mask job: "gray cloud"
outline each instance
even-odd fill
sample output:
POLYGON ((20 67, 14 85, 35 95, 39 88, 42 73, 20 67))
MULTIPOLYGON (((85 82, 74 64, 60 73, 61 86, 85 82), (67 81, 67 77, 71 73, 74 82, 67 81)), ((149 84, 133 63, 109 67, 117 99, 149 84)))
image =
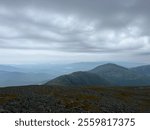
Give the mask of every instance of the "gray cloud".
MULTIPOLYGON (((42 55, 46 50, 46 55, 58 52, 61 54, 55 57, 59 59, 59 57, 62 53, 71 57, 71 55, 79 54, 81 56, 78 60, 83 60, 85 57, 85 54, 88 58, 90 53, 94 57, 99 57, 100 55, 104 55, 111 58, 115 53, 114 60, 122 59, 119 55, 130 55, 134 60, 135 55, 142 57, 149 55, 150 43, 150 30, 149 32, 150 24, 150 7, 149 9, 150 1, 148 0, 125 0, 120 0, 69 0, 12 0, 0 0, 0 50, 21 50, 23 57, 28 50, 38 51, 42 55), (118 58, 115 58, 117 54, 118 58)), ((5 55, 1 53, 7 53, 7 57, 9 61, 9 52, 0 51, 0 56, 5 55)), ((147 61, 147 58, 143 58, 144 60, 139 62, 143 62, 147 61)), ((36 57, 31 54, 32 59, 36 57)), ((15 61, 15 54, 14 59, 15 61)))

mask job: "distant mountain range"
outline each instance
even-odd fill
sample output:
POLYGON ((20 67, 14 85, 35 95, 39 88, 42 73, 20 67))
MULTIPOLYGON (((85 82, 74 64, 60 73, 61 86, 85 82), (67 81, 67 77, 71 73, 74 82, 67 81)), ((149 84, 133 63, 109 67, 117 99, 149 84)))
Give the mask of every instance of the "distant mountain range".
POLYGON ((0 86, 19 86, 33 84, 40 84, 40 83, 42 84, 45 79, 46 81, 44 82, 48 81, 48 75, 40 73, 29 73, 17 72, 1 71, 0 72, 0 86))
POLYGON ((118 65, 109 63, 109 64, 100 65, 89 71, 81 72, 77 72, 66 75, 61 76, 47 82, 46 85, 51 85, 70 86, 96 86, 111 86, 109 85, 115 86, 113 85, 120 86, 143 86, 150 85, 150 79, 148 71, 150 71, 149 67, 147 66, 143 66, 129 69, 118 65), (143 71, 141 72, 141 67, 143 71), (146 70, 147 68, 147 72, 146 70))
POLYGON ((10 71, 10 72, 14 71, 18 71, 19 69, 16 67, 15 67, 8 65, 0 65, 0 71, 10 71))
MULTIPOLYGON (((104 64, 104 62, 80 62, 82 63, 65 64, 61 65, 61 64, 56 65, 52 64, 36 65, 13 65, 15 66, 7 65, 0 65, 0 87, 11 86, 17 86, 37 84, 42 84, 46 83, 48 85, 53 84, 71 86, 83 86, 88 85, 86 86, 96 85, 94 86, 100 85, 105 86, 109 85, 130 86, 150 85, 150 65, 141 66, 132 68, 126 68, 119 65, 113 64, 104 64)), ((125 63, 121 63, 119 64, 124 64, 125 66, 125 63)))

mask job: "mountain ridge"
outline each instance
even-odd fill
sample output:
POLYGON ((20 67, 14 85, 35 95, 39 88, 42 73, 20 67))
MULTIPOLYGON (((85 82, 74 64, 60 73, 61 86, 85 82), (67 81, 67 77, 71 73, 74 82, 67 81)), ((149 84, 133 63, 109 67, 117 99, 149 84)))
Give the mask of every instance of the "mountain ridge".
MULTIPOLYGON (((84 79, 82 78, 85 76, 88 76, 85 74, 91 74, 89 75, 96 74, 93 76, 98 76, 102 79, 108 82, 109 84, 109 85, 126 86, 138 86, 145 85, 143 86, 150 85, 150 77, 144 76, 146 75, 142 75, 138 73, 137 73, 129 68, 126 68, 122 66, 112 63, 108 63, 106 64, 100 65, 88 71, 84 71, 81 73, 84 73, 83 77, 81 77, 76 73, 80 73, 79 72, 75 72, 68 75, 63 75, 54 79, 49 81, 46 85, 49 85, 53 83, 53 84, 57 83, 57 85, 64 85, 64 81, 67 82, 67 79, 71 78, 71 80, 74 81, 76 79, 84 79), (77 75, 73 76, 73 74, 75 74, 77 75)), ((72 84, 68 83, 69 84, 65 83, 65 85, 70 86, 68 85, 73 86, 73 83, 72 84)), ((96 81, 92 84, 98 84, 98 82, 96 81)), ((85 86, 87 85, 85 84, 81 84, 85 86)), ((92 80, 92 75, 91 77, 92 80)), ((76 85, 75 83, 74 85, 76 85)), ((100 83, 99 85, 101 85, 100 83)))
POLYGON ((99 76, 95 74, 93 74, 89 72, 77 71, 79 72, 75 72, 67 75, 63 75, 56 78, 52 80, 51 80, 44 85, 53 85, 68 86, 79 86, 77 87, 84 86, 106 86, 110 85, 109 82, 99 76))
MULTIPOLYGON (((21 66, 0 65, 0 86, 16 86, 35 84, 44 84, 50 81, 50 80, 66 74, 71 74, 71 73, 80 71, 94 73, 100 77, 102 79, 106 80, 112 85, 128 86, 131 85, 131 86, 148 85, 150 84, 150 65, 145 65, 129 68, 117 64, 111 63, 106 63, 101 65, 94 66, 99 62, 93 64, 90 62, 85 62, 83 65, 83 63, 72 64, 60 67, 62 65, 56 66, 51 66, 46 68, 46 71, 42 72, 45 68, 41 66, 40 67, 38 71, 38 66, 34 67, 34 66, 21 67, 21 66), (31 69, 34 68, 32 72, 31 69), (83 67, 86 66, 85 68, 83 67), (84 68, 83 70, 81 69, 84 68), (88 70, 86 69, 89 68, 88 70)), ((77 78, 78 77, 77 75, 75 76, 71 76, 77 78)), ((83 77, 86 75, 85 72, 83 77)), ((97 80, 96 76, 95 77, 97 80)))

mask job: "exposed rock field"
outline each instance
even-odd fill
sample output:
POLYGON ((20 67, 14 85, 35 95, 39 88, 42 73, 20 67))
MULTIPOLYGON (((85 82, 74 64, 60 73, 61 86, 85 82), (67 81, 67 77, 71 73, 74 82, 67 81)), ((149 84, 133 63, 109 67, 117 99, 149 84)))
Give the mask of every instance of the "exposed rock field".
POLYGON ((117 113, 122 112, 127 113, 131 112, 136 113, 150 112, 150 87, 78 87, 44 86, 24 86, 22 87, 16 87, 0 88, 0 112, 13 113, 19 112, 22 113, 31 113, 29 112, 36 113, 47 113, 45 112, 52 113, 56 113, 71 112, 75 113, 80 112, 84 113, 85 112, 89 112, 104 113, 102 112, 111 113, 115 112, 117 113))

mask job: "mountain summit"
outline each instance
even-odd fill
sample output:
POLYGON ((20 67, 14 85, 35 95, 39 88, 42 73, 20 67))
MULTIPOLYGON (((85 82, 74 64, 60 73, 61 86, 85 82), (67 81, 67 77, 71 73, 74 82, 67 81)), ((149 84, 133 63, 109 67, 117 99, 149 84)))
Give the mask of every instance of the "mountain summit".
POLYGON ((128 71, 128 69, 124 67, 111 63, 106 64, 102 65, 96 67, 89 72, 93 72, 98 73, 105 72, 105 74, 108 70, 110 74, 110 69, 111 70, 113 70, 111 72, 115 73, 113 72, 127 71, 128 71))
POLYGON ((133 86, 146 85, 150 84, 150 79, 146 76, 140 75, 140 74, 135 72, 130 69, 114 64, 108 63, 110 64, 107 64, 101 65, 89 71, 89 72, 99 75, 101 77, 102 77, 107 80, 114 85, 125 86, 133 86))

